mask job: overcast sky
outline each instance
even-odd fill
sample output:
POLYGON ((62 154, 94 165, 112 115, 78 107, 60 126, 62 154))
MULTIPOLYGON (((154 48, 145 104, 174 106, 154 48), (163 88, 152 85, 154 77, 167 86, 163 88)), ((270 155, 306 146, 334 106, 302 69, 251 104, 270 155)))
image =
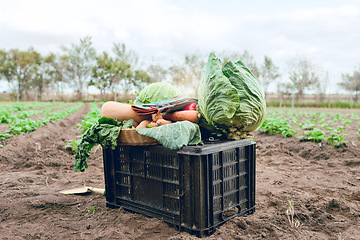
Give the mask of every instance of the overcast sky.
POLYGON ((60 45, 68 46, 72 43, 78 44, 81 37, 90 36, 98 53, 105 51, 111 52, 113 43, 123 42, 129 48, 137 52, 146 63, 153 58, 182 59, 185 54, 199 52, 206 56, 212 51, 221 51, 225 50, 242 52, 246 49, 255 59, 260 66, 265 55, 271 58, 275 64, 279 66, 281 72, 286 72, 286 62, 297 54, 305 56, 330 73, 332 90, 336 91, 336 84, 341 73, 351 73, 360 63, 360 1, 334 0, 271 1, 263 0, 244 1, 240 0, 227 1, 197 0, 138 0, 116 1, 104 0, 100 1, 84 0, 23 0, 0 0, 0 49, 7 50, 14 48, 26 50, 31 46, 43 54, 51 52, 60 52, 60 45))

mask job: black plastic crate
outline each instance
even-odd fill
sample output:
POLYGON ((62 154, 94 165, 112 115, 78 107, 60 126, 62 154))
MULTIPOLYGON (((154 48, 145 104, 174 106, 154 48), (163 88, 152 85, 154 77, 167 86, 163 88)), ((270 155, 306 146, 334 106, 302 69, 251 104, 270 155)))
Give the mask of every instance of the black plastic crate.
POLYGON ((148 216, 157 218, 176 226, 179 230, 183 230, 201 237, 211 235, 219 226, 235 216, 243 216, 255 212, 255 165, 256 157, 255 150, 256 144, 249 139, 234 141, 229 141, 218 143, 208 143, 203 146, 188 146, 176 151, 165 148, 160 145, 152 146, 126 146, 118 145, 115 150, 110 149, 103 149, 106 192, 106 206, 113 208, 121 207, 148 216))

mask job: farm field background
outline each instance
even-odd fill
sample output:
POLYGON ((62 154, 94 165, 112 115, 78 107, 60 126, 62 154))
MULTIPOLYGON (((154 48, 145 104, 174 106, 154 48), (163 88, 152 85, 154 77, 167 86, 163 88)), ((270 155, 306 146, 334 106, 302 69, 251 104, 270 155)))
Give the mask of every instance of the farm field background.
MULTIPOLYGON (((85 195, 63 195, 58 191, 84 186, 105 188, 101 147, 94 147, 88 162, 89 166, 84 173, 73 172, 74 157, 69 147, 96 118, 100 110, 101 103, 49 103, 42 105, 24 104, 24 108, 14 108, 14 104, 8 103, 1 106, 0 140, 2 145, 0 149, 0 208, 1 218, 0 231, 2 239, 198 239, 188 233, 180 232, 160 220, 143 216, 120 209, 110 209, 105 206, 105 197, 93 193, 85 195), (8 117, 5 121, 5 111, 9 112, 8 117)), ((256 181, 256 210, 254 214, 244 217, 236 217, 223 225, 211 236, 206 239, 357 239, 360 234, 360 116, 359 109, 310 109, 268 108, 266 120, 261 128, 253 133, 257 148, 256 181)))

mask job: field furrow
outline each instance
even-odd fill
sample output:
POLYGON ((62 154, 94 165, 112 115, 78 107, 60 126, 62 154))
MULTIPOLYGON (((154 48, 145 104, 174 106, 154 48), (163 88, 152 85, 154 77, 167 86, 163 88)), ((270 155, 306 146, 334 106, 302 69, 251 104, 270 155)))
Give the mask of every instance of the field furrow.
MULTIPOLYGON (((106 206, 106 199, 103 195, 92 193, 81 195, 64 195, 58 191, 85 186, 105 188, 103 166, 102 149, 98 146, 94 147, 88 160, 89 167, 82 173, 73 171, 74 157, 66 146, 69 142, 79 138, 83 131, 94 123, 99 116, 99 106, 86 103, 77 111, 58 121, 51 121, 31 132, 17 136, 12 136, 0 150, 0 231, 3 239, 166 239, 197 239, 195 236, 182 232, 158 219, 150 218, 121 209, 111 209, 106 206)), ((252 133, 257 146, 256 157, 256 210, 254 214, 244 217, 235 217, 217 229, 213 235, 203 239, 295 239, 358 239, 360 224, 360 140, 358 133, 358 118, 354 117, 344 130, 348 143, 336 148, 326 140, 320 142, 300 140, 297 136, 285 138, 280 132, 272 135, 261 129, 252 133)), ((343 123, 352 116, 353 112, 342 112, 345 118, 340 115, 311 115, 299 114, 296 119, 283 115, 268 117, 289 120, 289 125, 296 126, 296 130, 301 136, 305 130, 295 123, 303 123, 316 116, 324 116, 325 121, 333 121, 339 116, 338 123, 343 123)), ((330 131, 322 127, 317 119, 315 124, 328 134, 330 131)))

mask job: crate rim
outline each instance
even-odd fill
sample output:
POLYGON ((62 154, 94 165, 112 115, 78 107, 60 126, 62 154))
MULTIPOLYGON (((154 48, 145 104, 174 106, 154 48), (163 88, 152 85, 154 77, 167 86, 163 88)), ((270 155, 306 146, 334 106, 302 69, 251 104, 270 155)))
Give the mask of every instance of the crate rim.
POLYGON ((194 155, 203 155, 210 154, 215 152, 224 151, 231 149, 235 147, 244 147, 249 145, 256 144, 257 143, 250 138, 246 138, 248 139, 232 140, 228 140, 223 142, 217 143, 219 142, 209 143, 211 144, 208 143, 204 145, 189 146, 185 146, 176 152, 179 154, 194 155))

